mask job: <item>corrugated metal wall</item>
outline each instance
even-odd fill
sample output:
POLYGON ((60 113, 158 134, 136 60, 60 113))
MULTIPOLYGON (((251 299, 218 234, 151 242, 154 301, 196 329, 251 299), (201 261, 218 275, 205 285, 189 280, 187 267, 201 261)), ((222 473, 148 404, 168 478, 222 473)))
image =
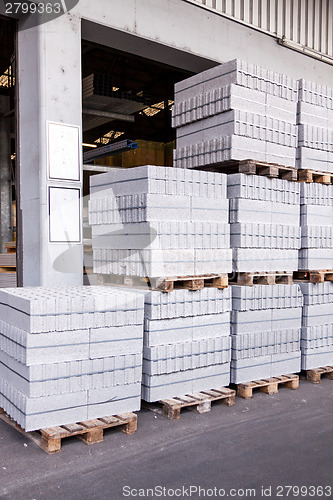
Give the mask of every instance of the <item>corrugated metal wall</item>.
POLYGON ((235 19, 275 36, 279 38, 285 37, 288 40, 331 57, 333 56, 333 0, 189 0, 193 2, 218 11, 224 15, 235 19))

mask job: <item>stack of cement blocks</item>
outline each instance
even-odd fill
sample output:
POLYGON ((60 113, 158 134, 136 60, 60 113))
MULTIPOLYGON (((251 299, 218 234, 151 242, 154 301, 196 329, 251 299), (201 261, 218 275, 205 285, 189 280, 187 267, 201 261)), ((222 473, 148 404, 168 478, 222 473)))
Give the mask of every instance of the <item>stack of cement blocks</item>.
POLYGON ((119 169, 106 174, 91 177, 91 197, 89 207, 90 223, 92 227, 93 261, 94 273, 157 278, 227 273, 231 271, 230 231, 228 223, 228 212, 229 206, 226 194, 226 175, 156 166, 146 166, 123 170, 119 169))
POLYGON ((224 386, 230 384, 231 339, 230 335, 231 287, 223 290, 212 288, 206 288, 194 292, 189 290, 179 289, 167 294, 157 291, 151 291, 146 294, 145 301, 145 312, 142 398, 146 401, 151 402, 224 386))
POLYGON ((301 344, 302 354, 302 369, 307 370, 329 365, 333 365, 333 283, 329 282, 316 284, 308 283, 301 283, 300 285, 304 298, 301 344))
POLYGON ((333 185, 328 185, 317 183, 301 183, 301 232, 302 236, 301 247, 299 258, 299 270, 329 270, 333 269, 333 185))
POLYGON ((0 406, 23 428, 27 431, 88 420, 100 417, 140 410, 140 402, 142 371, 143 315, 144 302, 142 294, 118 289, 94 287, 46 288, 35 288, 7 289, 0 292, 0 406))
POLYGON ((298 168, 315 170, 323 172, 333 172, 333 89, 316 83, 300 80, 299 83, 299 96, 297 122, 298 124, 298 140, 297 163, 298 168))
POLYGON ((251 159, 261 162, 276 163, 286 166, 295 167, 297 140, 297 128, 296 124, 298 89, 298 82, 284 75, 237 60, 229 62, 208 70, 176 84, 175 89, 175 104, 173 108, 173 125, 177 130, 177 148, 174 153, 174 166, 185 168, 200 168, 217 165, 227 161, 251 159))
POLYGON ((301 363, 300 339, 301 333, 303 296, 298 285, 279 285, 256 285, 252 287, 232 286, 232 324, 231 328, 232 338, 231 383, 238 383, 287 374, 300 371, 301 363))
POLYGON ((261 176, 240 174, 229 174, 228 179, 228 196, 230 203, 231 246, 233 250, 233 272, 257 272, 298 271, 298 252, 301 243, 299 222, 300 214, 300 189, 299 184, 289 181, 261 176))

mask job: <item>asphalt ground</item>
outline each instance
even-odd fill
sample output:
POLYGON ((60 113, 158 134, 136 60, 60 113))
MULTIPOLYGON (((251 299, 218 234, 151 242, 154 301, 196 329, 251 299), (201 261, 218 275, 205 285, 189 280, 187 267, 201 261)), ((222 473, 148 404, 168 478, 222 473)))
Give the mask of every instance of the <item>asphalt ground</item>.
POLYGON ((190 410, 183 410, 178 421, 170 421, 164 416, 145 409, 138 413, 138 432, 128 436, 114 428, 104 433, 104 442, 88 446, 76 438, 63 439, 62 452, 49 456, 23 435, 0 419, 0 498, 19 500, 61 499, 66 500, 144 498, 309 498, 333 498, 333 381, 323 377, 321 384, 315 385, 302 380, 298 391, 282 387, 275 396, 254 391, 253 399, 236 398, 236 406, 228 407, 223 404, 213 404, 211 412, 202 415, 190 410))

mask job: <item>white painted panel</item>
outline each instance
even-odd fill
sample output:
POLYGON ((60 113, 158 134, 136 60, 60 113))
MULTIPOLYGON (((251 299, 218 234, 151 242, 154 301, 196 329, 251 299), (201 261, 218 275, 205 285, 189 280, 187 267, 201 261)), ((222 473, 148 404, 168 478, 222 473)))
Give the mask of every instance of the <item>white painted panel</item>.
POLYGON ((328 1, 327 12, 327 54, 331 56, 333 56, 333 2, 328 1))
POLYGON ((225 13, 231 16, 233 16, 233 0, 225 0, 225 13))
POLYGON ((299 7, 298 15, 299 23, 299 43, 302 45, 306 45, 306 3, 304 2, 300 2, 299 7))
POLYGON ((267 0, 261 0, 261 23, 260 27, 263 29, 268 30, 268 5, 267 0))
POLYGON ((241 8, 242 0, 234 0, 234 14, 235 18, 239 19, 243 19, 242 18, 241 8))
POLYGON ((292 0, 284 0, 284 11, 283 15, 284 23, 284 36, 288 39, 293 39, 292 36, 291 26, 292 16, 292 11, 291 9, 292 5, 292 0))
POLYGON ((283 36, 292 41, 300 44, 306 47, 314 49, 324 54, 332 56, 333 52, 333 0, 216 0, 216 2, 208 0, 188 0, 190 1, 215 8, 226 16, 236 19, 244 23, 281 38, 283 36))
POLYGON ((81 218, 80 214, 81 210, 80 191, 79 189, 71 188, 49 187, 49 238, 51 243, 81 243, 81 218))
POLYGON ((328 38, 327 33, 328 23, 327 25, 327 20, 328 8, 327 10, 328 4, 328 0, 322 0, 322 13, 320 21, 321 39, 319 51, 323 53, 327 52, 327 40, 328 38))
POLYGON ((305 15, 303 19, 301 12, 302 7, 302 3, 304 6, 304 2, 300 2, 297 0, 293 0, 293 21, 292 19, 293 27, 293 34, 294 38, 292 39, 298 43, 304 43, 302 42, 301 41, 301 34, 303 30, 304 32, 305 17, 305 15))
POLYGON ((321 8, 322 0, 314 0, 313 21, 314 31, 313 47, 314 49, 319 51, 320 50, 321 42, 321 8))
POLYGON ((80 159, 79 144, 80 132, 79 127, 57 123, 52 123, 48 122, 48 163, 49 179, 80 181, 80 159))

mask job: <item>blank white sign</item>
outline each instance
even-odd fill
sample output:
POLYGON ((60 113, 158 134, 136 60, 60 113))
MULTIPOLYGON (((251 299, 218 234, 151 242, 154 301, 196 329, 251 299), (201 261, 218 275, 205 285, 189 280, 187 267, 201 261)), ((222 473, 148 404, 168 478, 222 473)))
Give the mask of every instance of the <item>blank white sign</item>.
POLYGON ((53 123, 48 123, 48 151, 49 177, 52 179, 67 180, 80 181, 80 172, 79 127, 68 125, 53 123))
POLYGON ((60 243, 64 242, 73 243, 80 243, 81 239, 80 190, 73 188, 67 188, 49 187, 49 222, 50 242, 60 243))

